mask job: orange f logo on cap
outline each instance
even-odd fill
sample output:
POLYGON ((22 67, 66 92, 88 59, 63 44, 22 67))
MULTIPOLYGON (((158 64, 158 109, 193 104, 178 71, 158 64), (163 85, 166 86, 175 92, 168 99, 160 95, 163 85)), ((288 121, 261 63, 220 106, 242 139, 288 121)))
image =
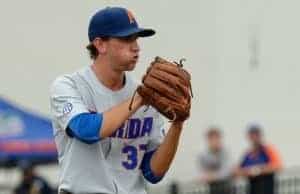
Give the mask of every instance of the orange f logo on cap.
POLYGON ((127 10, 127 13, 130 24, 135 22, 135 19, 131 11, 127 10))

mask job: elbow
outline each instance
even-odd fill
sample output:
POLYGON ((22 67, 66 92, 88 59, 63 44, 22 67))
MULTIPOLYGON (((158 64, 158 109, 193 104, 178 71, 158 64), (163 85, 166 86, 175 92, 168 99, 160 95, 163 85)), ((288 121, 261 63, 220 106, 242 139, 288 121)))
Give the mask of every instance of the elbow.
POLYGON ((159 176, 156 174, 155 173, 151 168, 150 164, 150 160, 149 162, 149 166, 145 168, 142 169, 143 176, 146 180, 152 184, 156 184, 160 182, 163 179, 164 175, 163 173, 163 175, 159 175, 159 176))
POLYGON ((274 172, 278 172, 282 170, 283 168, 283 166, 279 164, 275 164, 277 165, 272 165, 272 168, 274 172))
POLYGON ((141 166, 141 170, 144 178, 149 182, 153 184, 156 184, 162 180, 164 176, 164 174, 159 176, 155 174, 153 170, 151 168, 151 164, 150 166, 151 159, 155 151, 150 151, 152 152, 147 152, 144 156, 141 166))
POLYGON ((100 140, 99 131, 102 125, 102 114, 88 113, 83 113, 74 117, 70 122, 68 126, 67 133, 70 137, 74 137, 80 141, 87 144, 92 144, 97 142, 100 140))
POLYGON ((144 178, 149 182, 152 184, 156 184, 160 182, 163 178, 163 176, 156 176, 152 174, 153 175, 147 174, 145 174, 143 173, 144 178))

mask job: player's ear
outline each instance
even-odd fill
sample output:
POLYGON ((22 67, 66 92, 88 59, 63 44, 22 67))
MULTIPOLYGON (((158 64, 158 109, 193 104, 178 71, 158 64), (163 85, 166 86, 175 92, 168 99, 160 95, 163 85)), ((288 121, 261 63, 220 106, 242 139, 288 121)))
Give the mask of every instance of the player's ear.
POLYGON ((106 52, 107 48, 107 44, 106 44, 105 40, 104 40, 101 38, 95 38, 92 43, 98 51, 99 54, 104 54, 106 52))

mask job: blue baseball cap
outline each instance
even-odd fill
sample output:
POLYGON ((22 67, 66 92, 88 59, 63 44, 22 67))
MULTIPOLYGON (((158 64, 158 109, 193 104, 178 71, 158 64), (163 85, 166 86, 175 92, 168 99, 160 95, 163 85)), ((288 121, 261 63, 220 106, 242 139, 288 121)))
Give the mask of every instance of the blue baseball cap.
POLYGON ((263 129, 261 125, 257 123, 250 123, 252 124, 248 124, 247 130, 249 134, 256 133, 257 134, 261 134, 262 133, 262 129, 263 129))
POLYGON ((132 13, 128 10, 124 8, 120 7, 107 7, 96 12, 92 17, 89 24, 88 31, 89 41, 93 41, 96 37, 124 37, 136 34, 140 37, 146 37, 154 35, 155 31, 151 29, 140 28, 137 22, 132 13))

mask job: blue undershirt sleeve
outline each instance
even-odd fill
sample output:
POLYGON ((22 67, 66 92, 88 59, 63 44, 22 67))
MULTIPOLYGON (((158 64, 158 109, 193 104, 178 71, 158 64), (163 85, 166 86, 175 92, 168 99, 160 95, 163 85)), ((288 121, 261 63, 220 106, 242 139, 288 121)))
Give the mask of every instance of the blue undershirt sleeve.
POLYGON ((154 184, 158 183, 164 176, 156 176, 153 172, 151 168, 150 163, 152 157, 156 150, 155 150, 153 151, 152 151, 145 153, 144 157, 141 164, 141 168, 144 178, 151 183, 154 184))
POLYGON ((68 123, 67 133, 70 137, 74 137, 83 142, 88 144, 92 144, 97 142, 100 141, 99 133, 102 125, 103 118, 103 114, 101 113, 81 113, 70 120, 69 125, 68 123))

